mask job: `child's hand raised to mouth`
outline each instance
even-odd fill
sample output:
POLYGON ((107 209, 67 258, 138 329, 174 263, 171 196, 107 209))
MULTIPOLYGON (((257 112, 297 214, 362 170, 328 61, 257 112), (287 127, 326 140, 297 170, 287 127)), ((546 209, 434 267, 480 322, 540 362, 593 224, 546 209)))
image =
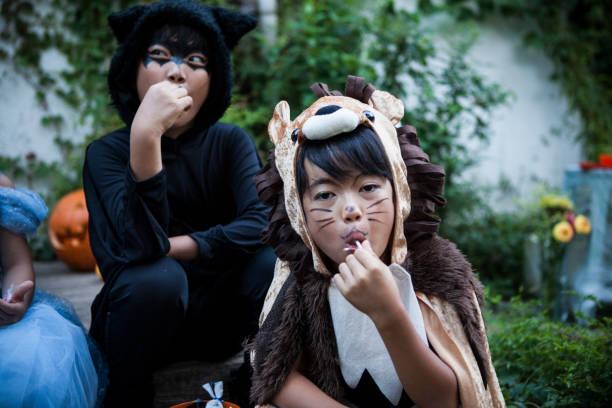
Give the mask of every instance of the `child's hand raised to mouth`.
POLYGON ((370 242, 365 240, 355 252, 347 256, 345 262, 341 263, 338 268, 339 272, 332 279, 344 297, 356 308, 370 317, 377 327, 390 324, 394 317, 401 315, 404 311, 398 288, 390 270, 379 258, 372 249, 370 242))
POLYGON ((165 80, 153 85, 147 90, 133 120, 132 131, 161 137, 166 131, 172 127, 181 114, 189 109, 192 105, 193 101, 185 88, 175 83, 165 80))

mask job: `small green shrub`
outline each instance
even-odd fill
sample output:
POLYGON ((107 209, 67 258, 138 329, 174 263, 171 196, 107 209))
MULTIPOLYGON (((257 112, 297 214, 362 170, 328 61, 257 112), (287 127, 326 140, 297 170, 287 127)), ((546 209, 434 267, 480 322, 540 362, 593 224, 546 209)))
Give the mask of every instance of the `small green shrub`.
POLYGON ((523 248, 524 241, 529 229, 528 221, 517 212, 495 212, 488 204, 489 200, 486 195, 470 186, 463 184, 450 191, 447 195, 448 203, 456 203, 450 210, 446 212, 441 225, 440 234, 455 243, 472 265, 474 271, 485 285, 491 288, 492 292, 508 298, 517 293, 522 283, 522 273, 524 265, 523 248))
POLYGON ((490 299, 494 312, 485 312, 488 325, 490 347, 493 360, 506 402, 509 407, 606 407, 612 406, 612 362, 610 358, 612 350, 612 319, 604 317, 602 321, 588 320, 588 327, 551 321, 539 302, 522 303, 517 295, 508 303, 500 303, 500 297, 490 299))

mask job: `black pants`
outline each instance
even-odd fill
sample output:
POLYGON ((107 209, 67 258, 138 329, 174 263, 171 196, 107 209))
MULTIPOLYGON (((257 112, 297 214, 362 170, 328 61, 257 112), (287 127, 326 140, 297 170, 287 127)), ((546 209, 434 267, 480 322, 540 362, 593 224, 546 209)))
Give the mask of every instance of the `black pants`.
POLYGON ((103 344, 108 359, 110 384, 107 393, 105 407, 151 407, 153 398, 152 375, 154 370, 172 362, 195 359, 212 361, 224 359, 240 351, 244 340, 255 333, 259 314, 268 288, 271 282, 276 258, 271 248, 265 246, 249 260, 220 271, 202 271, 167 257, 151 263, 134 266, 123 270, 111 290, 103 344))

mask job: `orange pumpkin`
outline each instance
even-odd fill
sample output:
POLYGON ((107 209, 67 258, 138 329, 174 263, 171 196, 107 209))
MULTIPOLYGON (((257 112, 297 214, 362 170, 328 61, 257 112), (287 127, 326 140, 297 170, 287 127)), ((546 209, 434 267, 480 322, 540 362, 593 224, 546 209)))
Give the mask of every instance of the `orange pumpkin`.
POLYGON ((63 197, 56 205, 50 217, 48 232, 51 244, 56 255, 73 270, 82 271, 89 271, 93 270, 96 263, 90 246, 88 230, 88 212, 86 207, 84 191, 82 189, 70 193, 63 197))

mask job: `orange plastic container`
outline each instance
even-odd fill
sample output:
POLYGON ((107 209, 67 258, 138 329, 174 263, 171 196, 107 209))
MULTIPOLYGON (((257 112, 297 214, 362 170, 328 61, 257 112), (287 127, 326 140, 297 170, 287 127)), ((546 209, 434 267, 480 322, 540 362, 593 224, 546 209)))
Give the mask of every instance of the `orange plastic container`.
POLYGON ((599 156, 599 160, 600 164, 606 167, 612 167, 612 154, 600 154, 599 156))

